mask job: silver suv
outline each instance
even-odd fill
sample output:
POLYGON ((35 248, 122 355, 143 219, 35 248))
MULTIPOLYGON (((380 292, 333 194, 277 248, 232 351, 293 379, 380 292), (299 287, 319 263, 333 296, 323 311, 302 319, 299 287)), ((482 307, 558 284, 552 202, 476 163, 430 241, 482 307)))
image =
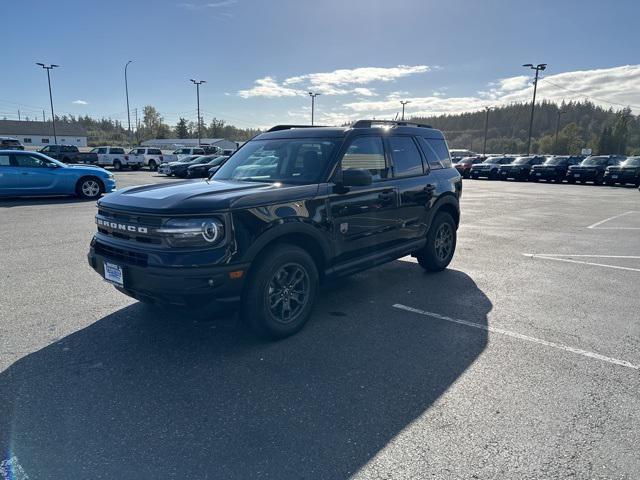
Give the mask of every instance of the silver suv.
POLYGON ((470 177, 473 179, 477 179, 480 177, 485 177, 491 180, 498 178, 498 173, 501 166, 512 163, 516 158, 513 156, 503 156, 494 156, 488 158, 481 163, 476 164, 471 167, 470 177))

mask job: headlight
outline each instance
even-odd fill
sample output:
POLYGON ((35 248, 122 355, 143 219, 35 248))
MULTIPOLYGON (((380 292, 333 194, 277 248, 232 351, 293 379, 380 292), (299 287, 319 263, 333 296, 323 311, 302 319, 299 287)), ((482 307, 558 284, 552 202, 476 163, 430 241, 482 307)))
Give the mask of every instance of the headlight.
POLYGON ((205 247, 219 245, 225 237, 224 222, 216 218, 199 218, 197 219, 169 219, 157 232, 165 237, 169 245, 176 247, 205 247))

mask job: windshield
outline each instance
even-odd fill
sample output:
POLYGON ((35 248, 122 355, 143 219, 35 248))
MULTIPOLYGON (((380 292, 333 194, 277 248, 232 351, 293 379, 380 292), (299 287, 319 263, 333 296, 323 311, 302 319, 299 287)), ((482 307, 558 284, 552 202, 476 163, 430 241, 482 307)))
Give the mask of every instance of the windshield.
POLYGON ((602 156, 592 156, 594 157, 589 157, 583 161, 581 165, 586 166, 606 165, 608 161, 608 157, 602 156))
POLYGON ((493 163, 497 163, 501 161, 504 157, 490 157, 488 158, 481 163, 486 163, 488 164, 493 163))
POLYGON ((519 157, 512 163, 515 165, 522 165, 527 164, 531 161, 533 157, 519 157))
POLYGON ((561 165, 565 163, 568 159, 568 157, 551 157, 544 162, 544 165, 561 165))
POLYGON ((630 157, 621 164, 621 166, 626 167, 640 167, 640 157, 630 157))
POLYGON ((220 169, 214 176, 214 180, 231 180, 304 184, 318 183, 341 140, 333 138, 313 139, 302 139, 295 139, 254 140, 248 143, 235 153, 220 169))

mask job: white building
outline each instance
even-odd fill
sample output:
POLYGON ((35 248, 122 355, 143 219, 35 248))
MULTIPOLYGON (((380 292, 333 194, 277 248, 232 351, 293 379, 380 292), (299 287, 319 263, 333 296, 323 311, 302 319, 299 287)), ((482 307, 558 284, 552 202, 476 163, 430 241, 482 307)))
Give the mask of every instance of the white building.
MULTIPOLYGON (((16 138, 19 141, 26 147, 32 146, 39 147, 54 144, 53 128, 51 122, 29 121, 0 120, 0 137, 4 136, 16 138)), ((56 131, 57 141, 59 145, 74 145, 80 147, 87 147, 87 133, 85 129, 80 126, 61 123, 56 123, 56 131)))
MULTIPOLYGON (((183 147, 198 147, 198 139, 190 139, 170 138, 168 139, 153 139, 142 142, 140 146, 159 148, 165 150, 174 150, 183 147)), ((203 146, 217 146, 224 150, 228 149, 235 150, 237 149, 237 143, 230 140, 219 138, 202 138, 199 143, 203 146)))

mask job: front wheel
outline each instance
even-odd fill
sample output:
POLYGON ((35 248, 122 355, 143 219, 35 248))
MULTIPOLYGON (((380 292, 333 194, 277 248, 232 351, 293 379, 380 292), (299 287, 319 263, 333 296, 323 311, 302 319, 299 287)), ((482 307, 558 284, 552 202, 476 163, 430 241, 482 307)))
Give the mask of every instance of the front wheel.
POLYGON ((317 268, 311 256, 303 249, 293 245, 281 244, 269 250, 258 262, 247 280, 241 308, 241 317, 258 335, 276 339, 290 336, 302 329, 311 315, 319 287, 319 277, 317 268))
POLYGON ((97 179, 93 177, 89 177, 85 178, 82 178, 78 183, 76 187, 76 192, 78 196, 84 199, 95 199, 99 197, 104 192, 104 188, 101 182, 97 179))
POLYGON ((454 254, 457 240, 457 234, 455 222, 450 214, 445 212, 439 212, 434 219, 427 235, 427 240, 426 244, 421 250, 416 253, 416 257, 419 264, 426 270, 432 272, 442 271, 448 266, 452 259, 454 254))

